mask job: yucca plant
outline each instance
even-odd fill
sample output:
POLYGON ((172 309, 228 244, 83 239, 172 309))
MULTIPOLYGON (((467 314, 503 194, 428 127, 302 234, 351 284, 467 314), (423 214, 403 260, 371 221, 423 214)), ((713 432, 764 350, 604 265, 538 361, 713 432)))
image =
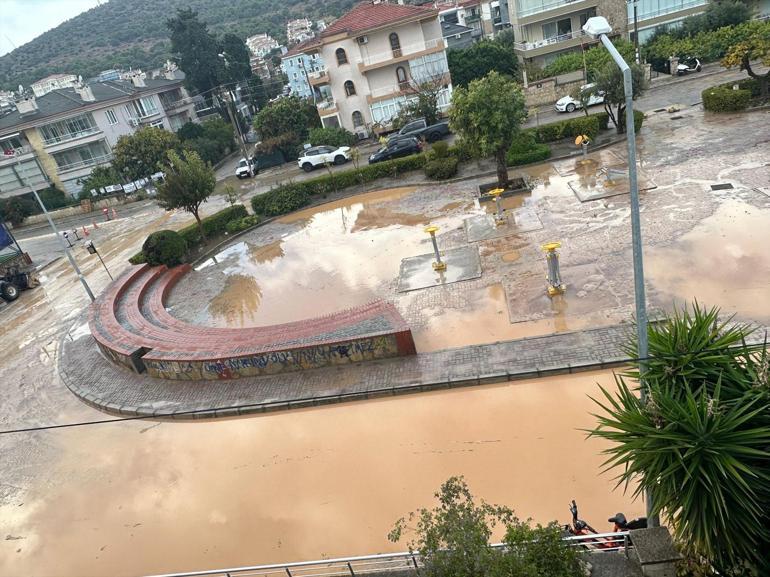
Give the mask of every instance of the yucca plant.
MULTIPOLYGON (((679 311, 649 329, 650 348, 643 380, 649 395, 643 403, 638 394, 639 362, 628 372, 616 377, 617 391, 602 390, 603 399, 594 399, 603 410, 591 435, 610 440, 606 468, 622 467, 618 484, 635 485, 634 496, 648 492, 652 497, 652 509, 665 515, 678 539, 706 558, 724 575, 740 567, 741 574, 751 575, 746 566, 762 567, 770 544, 770 388, 768 384, 768 360, 765 348, 746 345, 750 327, 718 320, 718 309, 705 310, 696 303, 691 309, 679 311)), ((635 342, 629 342, 628 348, 635 353, 635 342)))

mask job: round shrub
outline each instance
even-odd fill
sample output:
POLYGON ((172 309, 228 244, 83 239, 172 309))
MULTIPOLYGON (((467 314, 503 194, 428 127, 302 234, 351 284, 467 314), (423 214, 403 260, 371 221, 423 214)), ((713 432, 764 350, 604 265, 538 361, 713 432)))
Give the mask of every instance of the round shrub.
POLYGON ((437 141, 432 145, 430 150, 427 154, 428 160, 442 159, 449 156, 449 146, 446 142, 442 141, 437 141))
POLYGON ((716 86, 702 91, 702 98, 704 109, 713 112, 721 113, 724 112, 736 112, 746 109, 751 98, 751 91, 742 89, 734 90, 732 88, 723 86, 716 86))
POLYGON ((187 249, 185 241, 177 232, 170 230, 162 230, 150 234, 145 241, 142 248, 142 252, 146 262, 152 266, 165 265, 170 267, 178 265, 184 262, 187 249))
POLYGON ((425 166, 425 173, 427 177, 433 180, 445 180, 451 178, 457 174, 458 166, 458 159, 454 157, 447 157, 445 158, 437 158, 426 163, 425 166))
POLYGON ((303 207, 309 203, 310 197, 303 183, 297 183, 283 186, 254 197, 251 200, 252 207, 255 213, 266 216, 277 216, 288 213, 303 207))
POLYGON ((509 150, 507 157, 507 164, 510 166, 516 166, 544 161, 551 156, 551 148, 546 144, 541 144, 537 143, 532 145, 528 150, 518 151, 509 150))

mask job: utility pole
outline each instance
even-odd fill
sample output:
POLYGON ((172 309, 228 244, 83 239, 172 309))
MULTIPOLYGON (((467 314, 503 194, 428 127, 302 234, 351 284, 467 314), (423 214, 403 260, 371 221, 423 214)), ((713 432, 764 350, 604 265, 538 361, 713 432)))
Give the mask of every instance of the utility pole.
MULTIPOLYGON (((57 229, 52 219, 45 206, 34 187, 29 182, 22 182, 27 185, 37 201, 46 217, 50 226, 59 242, 61 247, 78 277, 91 301, 95 301, 95 297, 82 273, 68 248, 65 244, 62 236, 57 229)), ((18 160, 16 166, 23 174, 23 181, 27 181, 26 174, 26 170, 22 166, 21 160, 18 160)))
MULTIPOLYGON (((230 102, 234 104, 235 98, 233 93, 228 88, 226 97, 223 90, 220 95, 225 101, 225 107, 231 122, 235 126, 237 133, 243 158, 246 158, 250 177, 254 176, 252 163, 247 151, 246 142, 236 115, 234 110, 231 110, 230 106, 230 102)), ((223 52, 218 54, 218 57, 223 60, 226 68, 229 68, 229 63, 227 59, 227 54, 223 52)), ((219 87, 224 89, 224 86, 219 87)))

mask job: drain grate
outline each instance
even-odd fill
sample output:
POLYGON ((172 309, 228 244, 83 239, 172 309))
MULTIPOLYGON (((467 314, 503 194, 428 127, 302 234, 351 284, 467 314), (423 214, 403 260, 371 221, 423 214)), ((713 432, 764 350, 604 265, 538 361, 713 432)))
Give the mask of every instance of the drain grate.
POLYGON ((717 184, 711 185, 711 189, 715 191, 717 190, 721 190, 732 189, 734 188, 732 184, 730 183, 719 183, 721 184, 717 184))
POLYGON ((684 117, 680 115, 676 115, 678 116, 671 116, 670 119, 672 120, 676 120, 681 119, 684 117))

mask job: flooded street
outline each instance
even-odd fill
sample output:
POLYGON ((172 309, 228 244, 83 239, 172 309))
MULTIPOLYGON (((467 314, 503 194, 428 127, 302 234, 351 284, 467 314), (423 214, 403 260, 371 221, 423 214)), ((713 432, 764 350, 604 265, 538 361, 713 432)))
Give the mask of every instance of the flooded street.
POLYGON ((587 395, 597 393, 596 381, 610 385, 610 373, 594 373, 381 400, 229 420, 163 423, 131 422, 41 433, 61 457, 49 466, 44 490, 31 491, 22 504, 8 503, 0 509, 5 532, 19 539, 0 541, 0 575, 121 576, 401 550, 385 538, 395 519, 416 508, 431 504, 433 491, 451 475, 465 475, 477 497, 514 507, 519 515, 541 521, 569 521, 568 501, 577 498, 583 516, 598 528, 605 528, 605 519, 619 509, 632 516, 642 514, 643 505, 616 491, 610 475, 600 475, 602 441, 587 440, 579 429, 593 425, 592 404, 587 395))
MULTIPOLYGON (((593 427, 597 382, 612 387, 612 373, 600 372, 396 397, 233 419, 181 422, 143 420, 0 435, 0 576, 80 577, 125 576, 399 550, 385 538, 395 519, 419 507, 431 505, 433 492, 451 475, 465 475, 475 496, 513 507, 519 515, 540 522, 569 520, 568 501, 577 499, 583 517, 597 529, 609 528, 605 520, 619 510, 636 517, 644 507, 614 488, 612 474, 601 474, 603 442, 587 438, 580 429, 593 427)), ((432 250, 424 226, 436 223, 441 251, 468 246, 464 219, 488 215, 494 206, 474 199, 480 180, 396 188, 354 196, 292 214, 242 235, 182 279, 169 298, 170 312, 186 321, 221 326, 256 326, 300 320, 383 298, 394 304, 412 329, 419 352, 628 323, 634 310, 628 195, 580 202, 568 185, 571 180, 590 177, 589 169, 570 160, 522 169, 532 180, 533 192, 504 200, 504 208, 520 217, 525 211, 533 230, 477 242, 481 277, 397 294, 400 261, 432 250), (558 240, 566 295, 552 300, 545 296, 545 262, 542 244, 558 240)), ((770 180, 766 150, 746 146, 746 136, 770 131, 770 115, 737 116, 720 125, 693 108, 687 130, 681 130, 667 117, 649 118, 640 138, 641 165, 659 187, 640 196, 649 309, 664 309, 693 298, 760 325, 770 325, 770 198, 761 190, 770 180), (711 184, 728 181, 734 189, 711 191, 711 184)), ((0 427, 5 430, 109 418, 71 395, 56 372, 59 343, 89 303, 67 260, 59 258, 41 270, 42 286, 1 307, 3 347, 0 351, 0 427)), ((99 227, 91 236, 113 275, 120 273, 150 231, 189 225, 191 216, 150 207, 99 227)), ((96 294, 110 282, 100 263, 79 247, 73 251, 96 294)), ((53 238, 38 232, 20 242, 37 255, 49 254, 53 238)), ((617 147, 592 157, 616 164, 625 151, 617 147)), ((225 205, 220 198, 206 206, 207 215, 225 205)), ((340 370, 341 387, 350 375, 340 370)))

